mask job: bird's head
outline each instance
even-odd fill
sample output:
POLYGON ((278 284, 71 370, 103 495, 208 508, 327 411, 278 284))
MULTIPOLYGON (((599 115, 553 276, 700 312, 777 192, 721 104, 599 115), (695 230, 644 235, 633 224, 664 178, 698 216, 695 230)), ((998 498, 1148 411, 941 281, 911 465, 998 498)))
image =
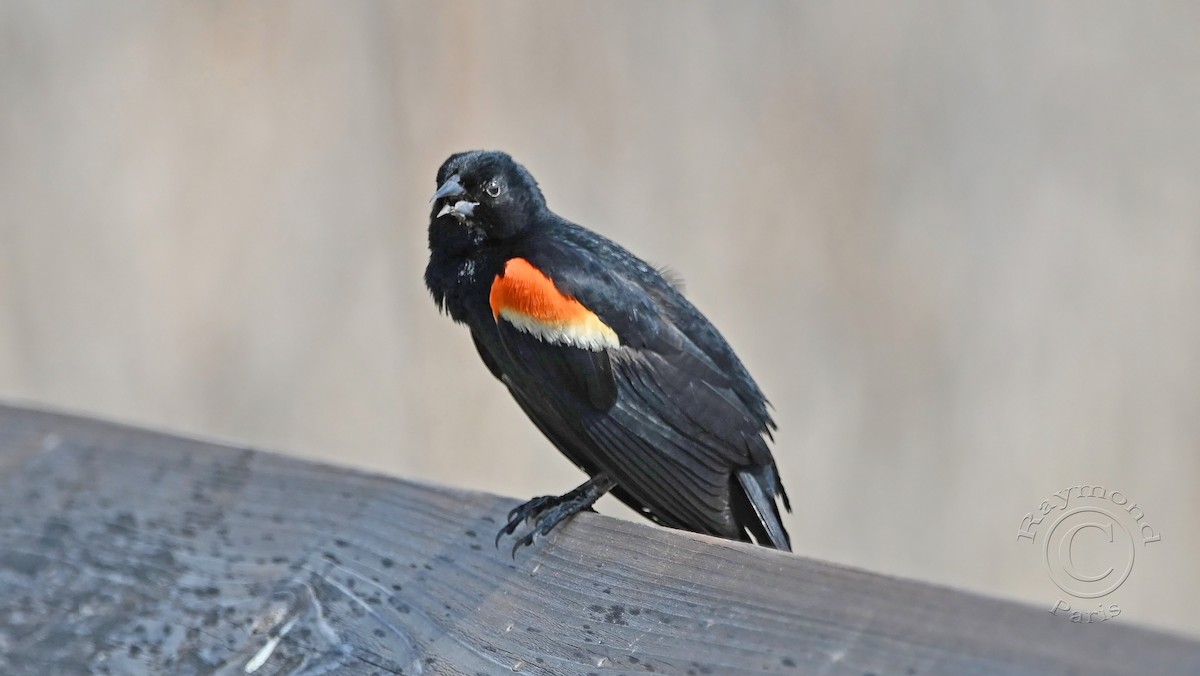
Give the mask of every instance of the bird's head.
POLYGON ((437 189, 432 198, 431 228, 458 228, 477 232, 484 239, 503 239, 522 233, 545 206, 544 199, 535 181, 528 171, 505 153, 496 151, 470 151, 454 154, 444 162, 437 174, 437 189))

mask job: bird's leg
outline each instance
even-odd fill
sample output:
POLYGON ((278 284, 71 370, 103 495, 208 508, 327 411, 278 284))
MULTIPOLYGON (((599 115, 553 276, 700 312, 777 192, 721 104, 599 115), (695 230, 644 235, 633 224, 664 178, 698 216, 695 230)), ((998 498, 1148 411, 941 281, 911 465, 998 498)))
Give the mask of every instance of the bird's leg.
POLYGON ((591 508, 596 501, 615 486, 615 482, 604 473, 600 473, 566 494, 559 496, 542 496, 534 498, 509 512, 509 522, 496 534, 496 546, 502 537, 513 534, 520 525, 527 520, 532 521, 534 526, 529 533, 519 539, 513 547, 512 553, 515 558, 515 551, 522 546, 532 545, 535 535, 546 535, 559 523, 580 512, 591 508))

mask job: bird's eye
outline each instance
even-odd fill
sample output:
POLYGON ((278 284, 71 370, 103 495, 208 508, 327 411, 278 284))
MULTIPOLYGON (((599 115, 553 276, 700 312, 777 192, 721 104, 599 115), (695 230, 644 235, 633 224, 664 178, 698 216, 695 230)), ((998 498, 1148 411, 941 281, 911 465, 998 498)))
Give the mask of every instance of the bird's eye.
POLYGON ((486 185, 485 190, 486 194, 491 197, 494 198, 498 197, 502 191, 502 187, 497 181, 493 180, 486 185))

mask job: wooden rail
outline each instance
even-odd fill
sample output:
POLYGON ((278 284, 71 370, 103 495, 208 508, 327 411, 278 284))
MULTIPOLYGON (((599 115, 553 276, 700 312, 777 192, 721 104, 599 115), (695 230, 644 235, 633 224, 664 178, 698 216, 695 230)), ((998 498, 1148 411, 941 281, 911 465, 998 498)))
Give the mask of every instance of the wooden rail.
POLYGON ((690 534, 586 513, 512 559, 492 542, 500 518, 516 500, 370 475, 264 453, 54 414, 0 407, 0 674, 152 673, 183 674, 381 673, 386 674, 900 674, 1199 674, 1200 643, 1123 624, 1075 626, 1041 609, 690 534))

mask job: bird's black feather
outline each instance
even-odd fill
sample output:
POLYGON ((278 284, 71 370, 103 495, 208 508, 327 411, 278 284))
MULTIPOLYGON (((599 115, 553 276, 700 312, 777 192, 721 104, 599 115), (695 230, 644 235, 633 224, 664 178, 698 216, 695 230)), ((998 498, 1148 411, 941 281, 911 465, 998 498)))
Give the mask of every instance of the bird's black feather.
MULTIPOLYGON (((469 325, 478 351, 490 371, 506 385, 522 409, 553 444, 589 475, 605 479, 590 486, 588 496, 609 487, 621 501, 663 525, 790 550, 790 542, 781 520, 777 498, 790 510, 768 443, 774 425, 762 392, 719 332, 661 273, 614 242, 551 213, 530 173, 502 153, 473 151, 452 156, 438 172, 439 188, 452 180, 455 196, 434 201, 430 227, 431 260, 424 276, 434 298, 455 320, 469 325), (573 343, 568 339, 550 339, 511 319, 492 303, 493 286, 513 259, 521 259, 547 278, 565 303, 579 303, 617 337, 573 343), (469 201, 465 214, 456 214, 453 200, 469 201)), ((538 508, 525 511, 543 531, 552 526, 537 519, 545 500, 539 499, 538 508)))
POLYGON ((497 329, 506 352, 511 361, 524 365, 528 373, 524 379, 534 382, 553 383, 566 389, 566 400, 573 403, 582 402, 599 411, 606 411, 613 406, 617 398, 617 386, 614 379, 610 356, 607 351, 593 351, 565 345, 552 345, 516 328, 507 322, 500 319, 497 323, 497 329))

